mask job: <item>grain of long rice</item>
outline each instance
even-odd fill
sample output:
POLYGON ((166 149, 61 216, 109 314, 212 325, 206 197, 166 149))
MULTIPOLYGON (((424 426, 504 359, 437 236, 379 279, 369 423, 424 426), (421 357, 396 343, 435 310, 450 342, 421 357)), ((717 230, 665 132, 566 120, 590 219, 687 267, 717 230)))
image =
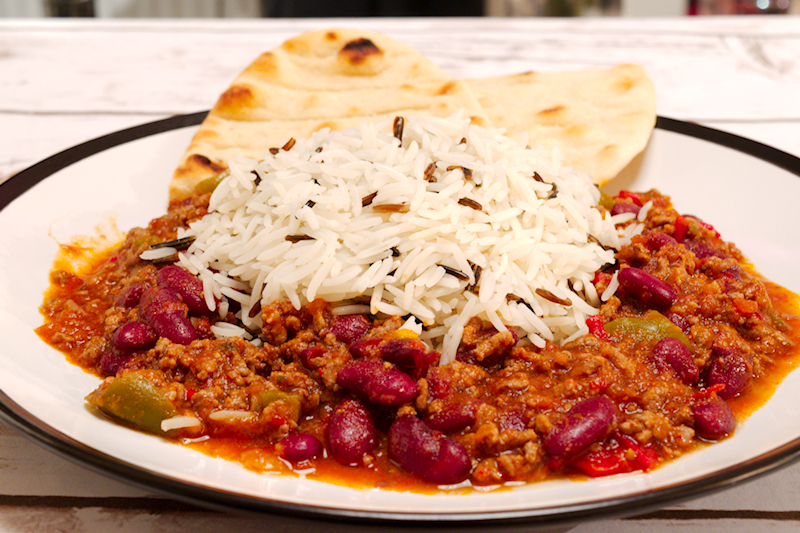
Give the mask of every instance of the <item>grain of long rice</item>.
POLYGON ((162 421, 160 426, 162 431, 166 432, 177 429, 195 427, 199 427, 203 424, 199 419, 193 416, 175 416, 162 421))

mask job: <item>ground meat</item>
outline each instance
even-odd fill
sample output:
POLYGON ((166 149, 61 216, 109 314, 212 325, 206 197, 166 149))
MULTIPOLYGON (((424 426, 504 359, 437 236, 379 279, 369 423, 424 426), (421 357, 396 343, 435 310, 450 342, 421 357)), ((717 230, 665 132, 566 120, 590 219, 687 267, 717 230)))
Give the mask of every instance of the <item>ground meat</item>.
POLYGON ((326 448, 330 457, 313 460, 319 470, 335 462, 329 426, 338 408, 349 405, 374 426, 372 442, 359 462, 367 464, 359 475, 379 475, 378 485, 406 482, 412 476, 389 458, 392 424, 408 416, 424 421, 429 441, 463 449, 468 459, 468 479, 476 486, 535 480, 578 472, 596 475, 650 469, 696 446, 694 407, 733 385, 713 382, 712 371, 724 353, 736 353, 748 381, 768 375, 775 360, 793 355, 798 321, 777 307, 772 297, 780 291, 750 271, 736 247, 722 240, 713 228, 695 218, 677 214, 666 197, 654 192, 627 195, 622 201, 642 204, 652 201, 643 233, 616 253, 616 264, 594 276, 595 291, 601 295, 620 268, 637 268, 675 288, 674 302, 656 312, 623 286, 598 309, 599 329, 560 347, 549 342, 542 348, 519 342, 516 330, 501 331, 475 317, 465 325, 456 361, 438 366, 439 354, 402 327, 405 317, 371 317, 356 340, 340 334, 331 304, 319 300, 297 309, 289 302, 264 302, 261 308, 262 325, 252 342, 239 337, 214 339, 212 329, 219 321, 235 322, 239 305, 232 301, 227 316, 187 316, 197 338, 183 345, 163 336, 148 347, 121 354, 112 337, 125 324, 142 320, 141 307, 116 301, 136 284, 155 288, 160 265, 140 260, 139 255, 153 243, 174 239, 178 228, 207 213, 208 194, 171 205, 169 214, 130 232, 122 246, 83 280, 65 272, 53 272, 54 293, 41 307, 49 320, 38 332, 85 369, 108 377, 93 395, 101 406, 103 391, 123 376, 148 383, 190 424, 169 431, 172 438, 210 436, 237 450, 231 455, 248 464, 264 464, 263 455, 282 450, 281 440, 289 434, 310 434, 326 448), (576 452, 560 453, 551 436, 583 415, 574 414, 597 400, 614 411, 593 440, 576 452), (686 346, 688 361, 701 377, 684 382, 676 369, 655 359, 655 345, 666 336, 686 346), (370 370, 344 381, 341 372, 366 362, 370 370), (393 402, 400 382, 413 394, 393 402), (613 470, 598 470, 598 456, 615 465, 613 470), (630 328, 651 328, 651 334, 631 333, 630 328))

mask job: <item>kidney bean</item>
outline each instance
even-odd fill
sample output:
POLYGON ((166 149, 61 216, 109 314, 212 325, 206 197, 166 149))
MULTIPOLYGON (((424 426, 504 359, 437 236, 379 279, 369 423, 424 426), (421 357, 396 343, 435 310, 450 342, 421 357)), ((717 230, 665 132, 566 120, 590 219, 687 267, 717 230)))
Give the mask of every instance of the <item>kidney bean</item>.
POLYGON ((162 313, 154 316, 150 324, 157 333, 159 337, 164 337, 177 344, 187 345, 197 339, 197 334, 188 318, 178 313, 162 313))
POLYGON ((429 351, 427 346, 421 341, 417 339, 392 339, 380 346, 380 354, 383 359, 400 367, 405 371, 414 376, 418 377, 423 375, 431 365, 439 359, 439 354, 434 351, 429 351))
POLYGON ((725 399, 737 397, 750 387, 752 380, 752 372, 746 360, 739 352, 723 347, 712 347, 711 361, 709 365, 706 380, 709 385, 723 384, 724 388, 718 392, 719 397, 725 399))
POLYGON ((558 421, 542 441, 545 452, 552 456, 561 458, 573 456, 604 437, 609 431, 614 420, 616 411, 614 403, 607 396, 599 395, 582 401, 574 406, 567 412, 565 417, 558 421))
POLYGON ((380 348, 380 354, 383 359, 397 365, 401 366, 412 367, 426 355, 427 348, 422 342, 416 339, 392 339, 384 343, 380 348))
POLYGON ((371 401, 378 404, 390 406, 400 406, 413 400, 418 391, 416 382, 400 370, 392 367, 386 368, 381 360, 366 359, 352 362, 343 367, 337 375, 337 383, 357 394, 365 396, 371 401))
POLYGON ((694 253, 697 258, 702 260, 703 259, 711 257, 725 258, 725 254, 713 247, 703 242, 688 240, 683 243, 686 248, 694 253))
POLYGON ((171 290, 161 287, 148 287, 142 294, 138 306, 138 313, 141 320, 148 323, 153 315, 161 312, 167 307, 173 308, 180 307, 186 308, 176 293, 171 290))
POLYGON ((388 449, 389 457, 403 468, 423 478, 438 484, 456 484, 466 479, 471 469, 471 460, 465 448, 456 441, 430 429, 423 421, 412 415, 401 415, 390 427, 388 449))
POLYGON ((150 287, 150 284, 146 283, 133 283, 118 294, 115 300, 114 305, 118 307, 124 307, 131 308, 136 307, 139 303, 141 296, 146 289, 150 287))
POLYGON ((329 327, 330 332, 334 334, 339 341, 344 343, 349 344, 361 338, 372 328, 372 324, 366 316, 356 314, 354 315, 342 315, 334 317, 329 327))
POLYGON ((695 420, 695 429, 696 433, 700 438, 713 441, 721 439, 731 433, 737 425, 736 419, 729 405, 723 400, 715 396, 708 402, 691 407, 695 420))
POLYGON ((320 357, 325 353, 325 349, 319 346, 312 346, 301 351, 299 355, 300 361, 302 365, 306 368, 311 369, 317 368, 311 360, 320 357))
POLYGON ((323 446, 317 438, 308 433, 298 432, 291 433, 285 437, 280 441, 282 448, 281 457, 293 463, 297 463, 313 459, 321 455, 323 451, 323 446))
POLYGON ((432 429, 448 434, 457 432, 475 423, 477 413, 477 409, 481 402, 472 398, 456 398, 453 403, 449 403, 439 411, 429 416, 425 419, 425 423, 432 429))
POLYGON ((383 340, 381 337, 369 337, 364 339, 359 339, 350 343, 350 344, 347 348, 351 355, 357 359, 375 358, 380 356, 380 351, 378 347, 383 340))
POLYGON ((518 406, 513 408, 499 413, 498 426, 501 432, 507 429, 518 431, 521 431, 527 428, 527 423, 528 421, 523 411, 518 406))
POLYGON ((613 206, 610 212, 612 216, 624 213, 631 213, 638 214, 642 207, 630 202, 616 202, 613 206))
POLYGON ((203 284, 198 278, 186 270, 176 265, 172 264, 164 267, 159 270, 156 277, 158 285, 171 290, 180 296, 182 300, 187 306, 191 314, 201 316, 210 314, 211 312, 205 300, 203 284))
POLYGON ((105 376, 115 376, 119 370, 123 369, 131 358, 133 354, 129 352, 124 352, 113 347, 111 349, 104 352, 100 357, 97 363, 98 370, 105 376))
POLYGON ((723 277, 728 278, 734 281, 741 281, 742 277, 742 272, 741 268, 737 266, 733 266, 733 267, 725 269, 719 272, 719 275, 723 277))
POLYGON ((326 428, 326 437, 328 444, 328 448, 333 458, 342 463, 349 465, 360 464, 364 455, 371 453, 376 448, 377 438, 377 431, 371 415, 367 409, 358 400, 346 399, 339 403, 330 416, 326 428))
POLYGON ((468 364, 473 365, 479 365, 480 363, 477 358, 472 349, 465 347, 462 344, 458 349, 456 355, 456 360, 459 362, 468 364))
POLYGON ((663 246, 677 244, 677 240, 671 236, 664 233, 653 233, 648 236, 647 244, 648 248, 652 251, 656 251, 662 248, 663 246))
POLYGON ((187 307, 171 289, 160 287, 152 287, 145 290, 138 305, 139 318, 153 329, 159 337, 164 337, 177 344, 188 344, 197 338, 197 334, 187 316, 187 307))
POLYGON ((691 325, 686 318, 679 314, 670 312, 665 315, 673 324, 675 324, 684 334, 688 335, 691 329, 691 325))
POLYGON ((685 383, 695 383, 699 378, 699 370, 689 350, 684 343, 677 339, 668 337, 660 340, 654 346, 652 350, 652 356, 659 368, 663 370, 670 367, 675 373, 679 379, 685 383))
POLYGON ((629 295, 638 300, 646 306, 661 309, 667 309, 677 300, 677 294, 675 289, 668 284, 643 270, 633 267, 619 269, 618 276, 618 282, 629 295))
POLYGON ((430 372, 425 376, 428 384, 428 390, 429 394, 432 399, 443 399, 448 397, 451 393, 452 383, 450 379, 444 378, 430 372))
POLYGON ((112 344, 117 348, 124 351, 142 350, 151 348, 156 342, 158 337, 153 329, 145 323, 137 321, 133 321, 123 324, 117 328, 112 335, 112 344))

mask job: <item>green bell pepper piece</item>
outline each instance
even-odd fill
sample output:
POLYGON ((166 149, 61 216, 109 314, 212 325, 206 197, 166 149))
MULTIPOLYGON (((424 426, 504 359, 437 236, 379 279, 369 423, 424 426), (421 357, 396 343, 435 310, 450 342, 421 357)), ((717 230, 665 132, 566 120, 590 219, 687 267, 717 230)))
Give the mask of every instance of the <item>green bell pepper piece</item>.
POLYGON ((135 247, 139 247, 146 243, 146 244, 151 245, 158 244, 163 241, 161 238, 155 235, 151 235, 146 237, 142 237, 135 239, 133 243, 135 247))
POLYGON ((221 181, 229 175, 229 172, 226 171, 219 174, 210 178, 204 180, 200 182, 195 185, 194 190, 195 194, 210 193, 214 191, 221 181))
POLYGON ((766 315, 767 317, 775 328, 781 331, 787 331, 789 328, 788 324, 779 316, 775 312, 771 311, 766 311, 766 315))
POLYGON ((296 423, 299 419, 301 410, 301 405, 300 398, 296 395, 280 391, 261 391, 254 399, 252 410, 260 412, 271 403, 280 400, 286 402, 290 410, 290 415, 296 423))
POLYGON ((98 389, 86 397, 87 401, 109 416, 126 422, 137 428, 159 434, 165 433, 161 428, 161 421, 179 415, 171 401, 150 381, 133 373, 128 373, 116 379, 104 389, 98 389))
POLYGON ((625 317, 616 319, 604 324, 604 329, 611 335, 631 338, 638 342, 658 341, 664 338, 671 337, 679 340, 691 350, 692 346, 689 340, 680 328, 659 312, 654 310, 649 310, 643 317, 625 317))
POLYGON ((603 206, 611 212, 611 209, 617 201, 613 197, 608 195, 602 191, 600 191, 600 201, 596 203, 603 206))

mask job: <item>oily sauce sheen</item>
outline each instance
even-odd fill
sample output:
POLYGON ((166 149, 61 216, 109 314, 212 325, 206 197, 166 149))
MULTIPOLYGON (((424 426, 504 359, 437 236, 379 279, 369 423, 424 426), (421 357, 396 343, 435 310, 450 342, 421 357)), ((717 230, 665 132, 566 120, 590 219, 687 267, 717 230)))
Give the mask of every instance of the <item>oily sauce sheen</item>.
MULTIPOLYGON (((751 390, 745 395, 729 402, 738 420, 744 420, 767 402, 783 379, 800 364, 800 317, 797 295, 774 283, 764 280, 765 285, 776 309, 781 312, 790 328, 790 336, 796 347, 788 356, 774 361, 768 373, 755 380, 751 390)), ((358 470, 357 475, 352 468, 333 461, 317 461, 311 469, 298 469, 300 475, 308 478, 355 488, 379 488, 420 493, 437 493, 440 489, 402 471, 382 453, 372 468, 358 470)), ((187 440, 182 444, 208 455, 238 462, 249 469, 261 473, 295 474, 291 464, 276 457, 274 447, 267 444, 260 445, 246 439, 224 438, 195 441, 187 440)), ((568 477, 581 479, 573 474, 568 477)))
POLYGON ((105 379, 96 391, 87 391, 89 403, 116 421, 166 437, 205 454, 234 461, 255 472, 296 475, 354 487, 373 487, 423 493, 518 484, 555 477, 598 476, 649 470, 724 435, 702 438, 696 408, 712 401, 727 404, 740 422, 764 404, 800 360, 800 313, 797 295, 757 275, 732 244, 724 242, 710 224, 676 213, 667 197, 653 191, 606 199, 608 208, 619 203, 632 210, 651 200, 643 234, 617 253, 617 264, 595 276, 596 291, 601 295, 618 269, 635 268, 674 287, 669 304, 646 302, 636 286, 623 286, 588 322, 590 334, 564 346, 513 347, 514 339, 475 319, 466 326, 456 363, 437 367, 438 355, 401 327, 400 317, 363 317, 349 322, 332 314, 330 304, 318 300, 298 311, 286 302, 262 302, 261 348, 241 340, 216 340, 209 328, 220 316, 187 314, 179 299, 166 306, 190 322, 196 340, 185 346, 161 337, 142 349, 119 350, 118 329, 156 311, 123 301, 134 285, 158 288, 165 265, 140 260, 138 256, 152 244, 175 239, 176 229, 206 214, 208 194, 173 204, 166 215, 130 232, 119 248, 82 252, 80 272, 71 271, 67 261, 57 260, 42 307, 45 323, 36 331, 45 342, 65 353, 71 362, 105 379), (401 451, 414 448, 414 440, 401 435, 400 451, 391 441, 392 429, 401 418, 422 430, 422 439, 466 454, 471 464, 467 475, 429 479, 401 451), (330 421, 343 403, 356 401, 364 405, 373 419, 372 441, 356 467, 332 457, 330 421), (374 403, 371 386, 362 390, 339 378, 342 369, 369 360, 380 360, 387 371, 399 369, 416 385, 414 399, 397 405, 374 403), (125 408, 110 409, 108 391, 124 382, 154 396, 147 409, 167 413, 157 420, 187 417, 196 423, 162 433, 159 425, 129 417, 125 408), (654 360, 655 345, 666 336, 682 339, 689 348, 699 378, 685 383, 673 369, 654 360), (313 436, 322 446, 319 456, 293 462, 284 459, 283 438, 296 432, 313 436), (602 420, 571 441, 553 437, 564 427, 587 418, 602 420), (715 381, 713 365, 734 353, 741 374, 715 381), (743 390, 724 397, 740 384, 743 390))

